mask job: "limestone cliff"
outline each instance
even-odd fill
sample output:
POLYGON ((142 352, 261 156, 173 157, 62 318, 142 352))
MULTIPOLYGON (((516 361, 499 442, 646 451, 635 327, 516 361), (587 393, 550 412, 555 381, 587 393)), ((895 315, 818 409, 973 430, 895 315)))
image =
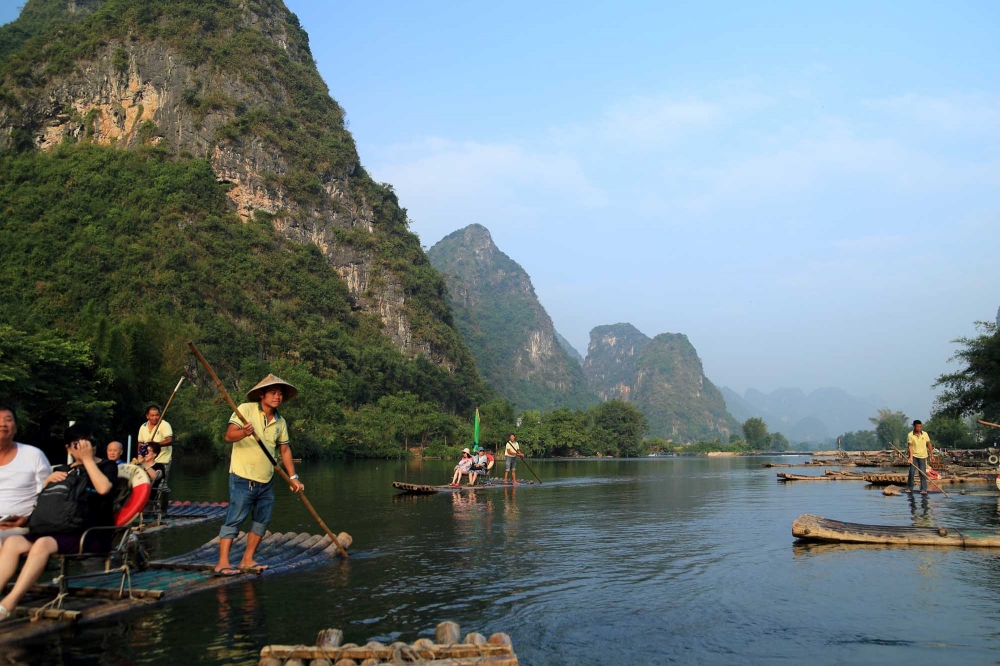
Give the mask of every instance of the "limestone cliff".
POLYGON ((445 275, 455 320, 476 360, 477 365, 486 380, 502 396, 514 402, 522 409, 550 409, 562 406, 581 408, 595 403, 596 399, 588 391, 582 370, 559 343, 551 319, 537 298, 529 276, 524 269, 498 248, 486 227, 474 224, 447 236, 429 250, 428 255, 434 266, 445 275))
POLYGON ((650 339, 631 324, 619 323, 614 325, 599 326, 591 330, 587 356, 584 365, 584 370, 591 389, 604 401, 616 399, 631 400, 631 394, 637 375, 637 358, 650 339))
POLYGON ((662 334, 650 339, 628 323, 594 328, 584 368, 591 388, 604 400, 620 399, 632 402, 647 416, 651 435, 682 442, 699 440, 726 439, 731 433, 739 431, 739 426, 726 409, 722 394, 704 375, 701 361, 687 337, 682 334, 662 334))
POLYGON ((281 0, 143 0, 29 0, 18 22, 6 27, 1 41, 0 142, 6 149, 50 151, 62 143, 86 142, 126 149, 159 150, 179 159, 206 158, 219 181, 227 184, 232 207, 244 221, 260 215, 291 242, 315 244, 344 280, 356 309, 380 319, 384 332, 406 356, 423 355, 452 370, 470 358, 450 323, 441 282, 429 265, 390 186, 375 183, 362 167, 342 112, 319 75, 309 49, 308 36, 281 0))

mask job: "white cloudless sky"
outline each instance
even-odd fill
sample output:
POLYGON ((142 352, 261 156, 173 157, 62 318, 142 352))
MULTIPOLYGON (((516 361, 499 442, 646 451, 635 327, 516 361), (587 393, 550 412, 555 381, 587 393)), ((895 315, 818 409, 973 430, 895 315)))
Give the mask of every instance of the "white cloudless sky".
MULTIPOLYGON (((312 51, 332 94, 344 107, 364 165, 376 178, 393 184, 423 243, 428 247, 453 230, 474 222, 488 226, 500 248, 525 267, 557 328, 584 354, 591 327, 628 320, 645 333, 683 332, 692 340, 712 381, 738 390, 837 386, 857 395, 874 394, 914 417, 929 417, 935 377, 948 370, 955 337, 974 334, 974 320, 994 320, 1000 300, 997 256, 1000 227, 1000 5, 991 2, 549 3, 341 2, 286 0, 310 35, 312 51)), ((13 18, 14 9, 0 7, 0 21, 13 18)))

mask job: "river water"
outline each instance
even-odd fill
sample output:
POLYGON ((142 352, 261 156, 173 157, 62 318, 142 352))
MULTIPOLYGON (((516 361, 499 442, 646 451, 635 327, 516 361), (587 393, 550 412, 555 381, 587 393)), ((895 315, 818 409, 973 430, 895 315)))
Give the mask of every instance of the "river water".
MULTIPOLYGON (((639 460, 532 461, 543 486, 489 489, 455 495, 398 496, 391 481, 446 483, 453 463, 447 461, 315 463, 298 466, 310 499, 334 531, 347 531, 355 538, 349 561, 220 588, 6 651, 6 658, 29 664, 256 664, 262 645, 313 643, 319 629, 339 627, 349 642, 416 640, 444 620, 458 621, 463 631, 508 632, 522 664, 755 664, 759 663, 886 664, 996 663, 1000 657, 1000 553, 938 549, 794 545, 791 521, 804 512, 854 522, 1000 528, 997 497, 982 495, 920 498, 886 497, 858 482, 776 484, 775 471, 761 468, 762 458, 664 458, 639 460)), ((173 471, 173 499, 226 500, 226 466, 190 466, 173 471)), ((182 553, 216 536, 218 523, 171 530, 145 537, 154 556, 182 553)), ((318 532, 305 509, 280 487, 272 529, 318 532)))

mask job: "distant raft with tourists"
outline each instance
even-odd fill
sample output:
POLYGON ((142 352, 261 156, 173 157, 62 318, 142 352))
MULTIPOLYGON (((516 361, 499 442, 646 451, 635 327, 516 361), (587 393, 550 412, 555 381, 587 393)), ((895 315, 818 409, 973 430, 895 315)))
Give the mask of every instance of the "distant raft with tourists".
POLYGON ((496 480, 484 482, 476 485, 434 485, 418 484, 396 481, 392 482, 392 487, 409 494, 425 494, 452 493, 499 488, 534 487, 541 484, 532 481, 513 483, 496 480))

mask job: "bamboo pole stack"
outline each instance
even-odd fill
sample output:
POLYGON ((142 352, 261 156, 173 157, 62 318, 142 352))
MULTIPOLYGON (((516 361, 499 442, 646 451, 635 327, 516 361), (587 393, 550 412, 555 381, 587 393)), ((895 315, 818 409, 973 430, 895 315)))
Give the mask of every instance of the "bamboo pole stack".
POLYGON ((388 646, 374 641, 361 646, 351 643, 343 644, 343 632, 337 628, 320 631, 315 646, 298 646, 278 645, 266 646, 261 650, 259 666, 375 666, 381 664, 405 665, 430 664, 437 666, 518 666, 518 661, 509 636, 504 633, 494 633, 489 639, 478 633, 469 633, 462 639, 459 625, 453 622, 443 622, 436 627, 435 640, 422 638, 411 644, 396 641, 388 646))

